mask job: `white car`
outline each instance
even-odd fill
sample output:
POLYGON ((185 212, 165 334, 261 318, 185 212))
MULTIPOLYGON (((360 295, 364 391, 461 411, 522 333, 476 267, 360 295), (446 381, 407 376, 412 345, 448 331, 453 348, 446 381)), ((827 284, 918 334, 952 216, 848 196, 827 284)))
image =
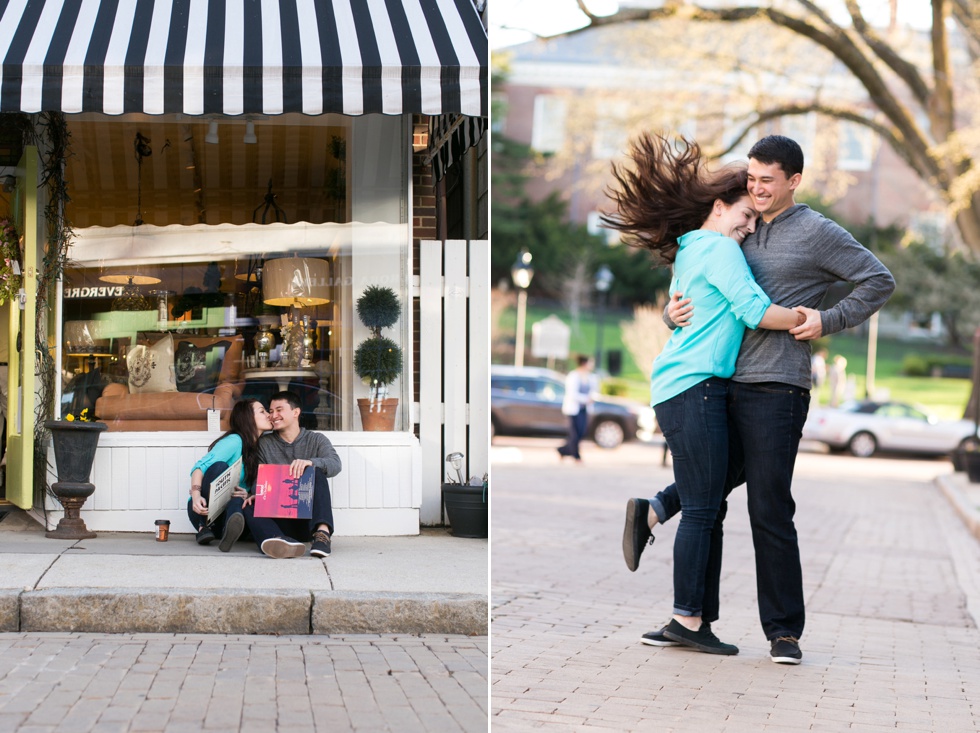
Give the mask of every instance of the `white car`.
POLYGON ((803 439, 822 442, 834 449, 848 449, 855 457, 870 457, 879 450, 939 455, 952 453, 965 439, 975 436, 976 426, 972 420, 941 421, 918 407, 898 402, 861 401, 846 403, 839 408, 815 408, 811 410, 803 429, 803 439))

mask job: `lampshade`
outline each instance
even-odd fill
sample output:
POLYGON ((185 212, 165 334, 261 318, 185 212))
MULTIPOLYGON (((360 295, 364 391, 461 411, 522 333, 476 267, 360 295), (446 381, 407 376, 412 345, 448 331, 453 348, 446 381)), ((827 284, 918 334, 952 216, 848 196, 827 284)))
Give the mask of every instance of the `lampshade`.
POLYGON ((264 263, 262 271, 263 299, 266 304, 276 306, 311 306, 329 303, 329 263, 325 260, 309 258, 283 258, 268 260, 264 263))
POLYGON ((150 276, 134 275, 116 274, 114 275, 106 275, 100 276, 99 280, 105 282, 114 284, 131 285, 144 285, 155 284, 161 282, 160 278, 150 276))

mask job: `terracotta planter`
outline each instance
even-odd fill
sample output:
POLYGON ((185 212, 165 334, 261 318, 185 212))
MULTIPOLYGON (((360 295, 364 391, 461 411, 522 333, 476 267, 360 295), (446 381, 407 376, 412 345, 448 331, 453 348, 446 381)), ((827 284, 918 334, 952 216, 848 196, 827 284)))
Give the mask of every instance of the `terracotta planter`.
POLYGON ((55 420, 48 420, 43 424, 51 431, 58 481, 51 485, 51 490, 64 508, 65 514, 55 529, 46 533, 46 537, 60 539, 86 539, 96 537, 96 533, 89 531, 78 514, 85 501, 94 491, 95 487, 89 480, 98 444, 100 433, 108 428, 105 423, 55 420))
POLYGON ((471 538, 488 538, 489 516, 489 492, 482 486, 474 486, 462 484, 443 484, 442 488, 447 517, 451 527, 451 534, 456 537, 471 538))
POLYGON ((398 404, 398 398, 386 398, 382 400, 372 400, 365 398, 358 398, 357 402, 361 418, 362 427, 363 431, 393 431, 394 427, 398 404))

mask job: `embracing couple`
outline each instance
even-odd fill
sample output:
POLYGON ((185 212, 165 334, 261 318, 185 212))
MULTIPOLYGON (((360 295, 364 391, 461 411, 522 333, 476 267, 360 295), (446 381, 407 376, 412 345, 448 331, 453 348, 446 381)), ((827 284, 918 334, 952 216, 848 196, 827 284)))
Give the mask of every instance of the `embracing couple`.
POLYGON ((881 262, 840 226, 793 199, 803 173, 803 153, 797 142, 777 134, 763 138, 750 149, 749 163, 708 171, 697 144, 644 134, 631 147, 632 166, 614 166, 618 189, 611 194, 619 210, 605 222, 674 267, 665 319, 674 332, 652 368, 651 401, 672 456, 675 482, 651 499, 634 498, 628 501, 622 548, 628 568, 634 572, 656 525, 681 512, 674 545, 674 602, 671 620, 663 628, 643 634, 642 642, 660 646, 680 645, 715 654, 738 654, 737 646, 721 642, 710 627, 718 619, 723 527, 728 493, 745 482, 754 549, 760 620, 775 663, 800 664, 805 616, 803 582, 791 487, 796 456, 811 397, 810 341, 860 324, 883 306, 894 290, 895 280, 881 262), (830 286, 841 280, 855 285, 852 293, 828 310, 816 311, 830 286))
POLYGON ((275 558, 302 557, 306 552, 305 542, 311 542, 310 555, 323 558, 331 555, 331 537, 334 526, 328 479, 340 473, 342 466, 339 456, 326 436, 300 427, 301 403, 297 395, 288 390, 272 395, 268 411, 259 400, 247 399, 235 403, 230 416, 230 429, 210 446, 208 453, 197 462, 192 469, 188 515, 197 532, 197 544, 208 545, 220 535, 219 550, 228 553, 247 527, 259 550, 266 555, 275 558), (258 517, 254 515, 254 490, 259 464, 289 464, 291 477, 298 479, 309 465, 316 467, 311 520, 258 517), (210 484, 239 459, 242 463, 241 476, 225 511, 211 524, 207 523, 210 484))

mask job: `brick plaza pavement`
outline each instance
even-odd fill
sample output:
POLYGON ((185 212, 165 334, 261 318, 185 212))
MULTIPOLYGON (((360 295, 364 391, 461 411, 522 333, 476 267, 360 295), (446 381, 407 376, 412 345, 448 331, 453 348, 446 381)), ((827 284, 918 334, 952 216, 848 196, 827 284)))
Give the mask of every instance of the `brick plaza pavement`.
POLYGON ((67 733, 237 731, 306 733, 313 731, 485 731, 487 727, 487 637, 439 636, 219 636, 215 635, 0 633, 0 730, 4 733, 67 733))
POLYGON ((660 449, 632 444, 606 454, 588 444, 583 465, 559 464, 554 441, 498 438, 492 451, 494 493, 492 514, 491 717, 493 733, 538 729, 644 731, 904 731, 958 733, 980 729, 980 543, 968 533, 932 479, 951 470, 945 461, 869 459, 801 452, 794 483, 808 613, 801 666, 774 665, 758 621, 751 540, 742 488, 732 495, 726 528, 721 620, 712 626, 721 639, 741 647, 738 656, 719 657, 677 648, 654 648, 638 643, 642 633, 660 627, 669 617, 672 597, 671 552, 675 523, 657 529, 655 545, 647 549, 635 574, 626 569, 620 549, 626 498, 651 495, 671 478, 670 469, 660 467, 660 449))

